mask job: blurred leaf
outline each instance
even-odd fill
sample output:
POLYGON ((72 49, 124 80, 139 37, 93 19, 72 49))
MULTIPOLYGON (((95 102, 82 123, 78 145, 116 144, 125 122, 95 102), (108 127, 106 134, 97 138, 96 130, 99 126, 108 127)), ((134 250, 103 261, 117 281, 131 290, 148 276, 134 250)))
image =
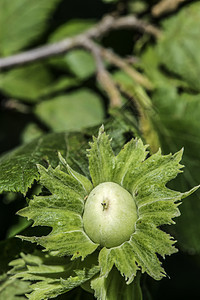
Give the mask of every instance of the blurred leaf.
POLYGON ((199 79, 200 75, 200 54, 199 50, 200 46, 199 32, 200 20, 200 3, 197 2, 183 8, 178 14, 176 14, 171 18, 166 20, 163 24, 164 29, 163 34, 158 44, 158 51, 160 58, 161 63, 164 65, 167 70, 179 76, 185 80, 189 84, 191 88, 195 90, 200 91, 199 79))
POLYGON ((159 146, 159 141, 158 136, 153 124, 153 120, 155 112, 149 97, 143 88, 138 84, 133 81, 132 78, 125 73, 121 71, 116 71, 113 77, 120 89, 127 96, 131 99, 136 109, 139 116, 139 125, 140 134, 147 144, 150 144, 151 152, 154 153, 158 150, 159 146))
POLYGON ((59 0, 36 0, 32 1, 28 0, 17 0, 13 1, 5 0, 0 0, 0 54, 4 56, 18 51, 28 45, 42 34, 46 28, 48 18, 49 18, 51 13, 56 6, 59 0))
POLYGON ((68 53, 64 56, 64 60, 70 71, 77 77, 81 79, 85 79, 95 73, 96 68, 93 56, 88 52, 84 51, 86 50, 76 49, 78 50, 74 50, 68 53))
POLYGON ((68 38, 81 33, 87 30, 96 23, 94 22, 96 21, 84 19, 73 19, 62 25, 51 34, 49 38, 49 42, 51 43, 56 42, 65 38, 68 38))
POLYGON ((58 163, 57 151, 61 151, 61 153, 65 155, 67 150, 67 135, 63 133, 64 134, 51 134, 41 137, 10 152, 1 157, 0 162, 1 173, 0 174, 0 192, 7 191, 11 191, 20 192, 25 194, 30 186, 31 186, 34 180, 39 178, 39 176, 36 165, 37 163, 41 163, 48 159, 55 167, 58 163))
POLYGON ((82 89, 77 91, 48 100, 38 104, 35 111, 37 116, 47 125, 55 131, 68 130, 79 130, 87 127, 96 125, 102 122, 104 115, 104 111, 102 106, 100 97, 92 91, 86 89, 82 89))
POLYGON ((16 300, 25 299, 25 293, 30 292, 29 284, 31 283, 25 282, 24 282, 18 279, 13 279, 12 282, 7 274, 7 272, 9 268, 8 264, 9 262, 17 257, 21 251, 27 251, 32 252, 32 251, 34 247, 32 244, 25 243, 20 240, 21 239, 14 238, 10 238, 8 239, 0 242, 0 249, 1 247, 0 256, 0 299, 16 300))
POLYGON ((10 270, 9 274, 14 275, 10 278, 10 282, 11 281, 16 278, 22 278, 22 280, 29 280, 30 287, 33 291, 27 295, 28 299, 34 300, 43 299, 48 299, 56 297, 57 295, 65 293, 87 281, 99 272, 99 268, 97 265, 97 258, 95 254, 93 259, 87 257, 84 261, 76 260, 71 262, 70 258, 62 257, 53 257, 40 251, 36 251, 32 254, 27 254, 21 253, 21 258, 16 259, 10 262, 10 266, 14 267, 10 270), (31 280, 35 283, 30 284, 31 280))
POLYGON ((147 3, 145 1, 137 0, 132 0, 128 2, 130 3, 128 5, 129 9, 129 12, 132 13, 138 14, 141 13, 145 13, 143 12, 147 10, 147 3))
MULTIPOLYGON (((184 174, 173 181, 169 186, 175 189, 181 189, 184 191, 200 183, 199 171, 200 169, 200 154, 199 150, 200 144, 200 124, 199 120, 200 110, 200 95, 190 95, 185 93, 179 95, 175 87, 165 85, 159 88, 154 92, 153 99, 153 103, 158 114, 154 120, 160 139, 162 147, 165 153, 174 152, 184 147, 183 162, 185 166, 184 174)), ((200 220, 199 216, 200 212, 200 193, 198 190, 195 194, 190 196, 189 199, 184 200, 180 210, 182 215, 177 221, 173 229, 177 239, 182 248, 192 253, 200 253, 200 236, 199 232, 200 224, 200 220)))
POLYGON ((22 99, 28 102, 34 102, 38 101, 40 97, 47 96, 59 91, 75 85, 77 84, 77 80, 71 77, 66 77, 60 78, 56 80, 48 68, 45 64, 38 63, 29 66, 21 67, 11 70, 0 74, 0 89, 6 94, 10 96, 15 98, 22 99))
POLYGON ((29 123, 24 129, 24 131, 23 131, 21 139, 22 139, 23 143, 27 143, 39 137, 44 133, 39 127, 36 123, 29 123))
POLYGON ((120 300, 142 300, 142 292, 140 286, 140 277, 138 274, 132 283, 127 285, 124 279, 116 269, 117 268, 113 268, 111 272, 109 273, 108 277, 99 277, 95 279, 91 280, 91 286, 95 291, 95 295, 98 300, 111 300, 115 299, 120 300))
POLYGON ((10 280, 7 276, 5 280, 1 282, 0 291, 0 299, 19 300, 27 299, 25 295, 26 294, 31 291, 30 287, 30 283, 25 281, 19 280, 21 279, 16 279, 10 280))

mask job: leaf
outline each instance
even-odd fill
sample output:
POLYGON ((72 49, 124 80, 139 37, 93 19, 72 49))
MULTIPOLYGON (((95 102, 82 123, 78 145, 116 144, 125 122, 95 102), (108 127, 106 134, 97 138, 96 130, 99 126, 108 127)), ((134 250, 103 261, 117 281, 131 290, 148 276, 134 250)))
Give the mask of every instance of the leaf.
POLYGON ((51 84, 53 79, 51 74, 45 66, 41 64, 34 64, 34 65, 17 68, 0 74, 0 89, 6 94, 12 97, 14 97, 28 101, 36 101, 40 97, 42 89, 51 84))
POLYGON ((115 299, 124 300, 142 300, 142 292, 140 286, 140 276, 138 275, 135 279, 130 285, 126 285, 126 284, 116 269, 113 269, 110 273, 108 277, 96 277, 98 278, 92 280, 91 282, 91 286, 95 291, 95 297, 99 300, 111 300, 115 299))
POLYGON ((107 182, 112 181, 114 165, 114 156, 113 151, 111 147, 109 138, 104 131, 104 127, 102 126, 99 131, 99 134, 97 138, 93 137, 93 143, 90 144, 91 148, 88 150, 89 154, 88 153, 89 163, 89 168, 92 181, 94 187, 103 182, 107 182))
POLYGON ((1 0, 0 3, 0 50, 1 56, 9 55, 27 46, 32 42, 36 40, 42 34, 46 28, 48 18, 59 1, 60 0, 49 0, 51 1, 39 0, 32 1, 26 0, 17 0, 11 3, 9 0, 1 0))
MULTIPOLYGON (((132 138, 131 142, 127 143, 116 157, 115 160, 115 164, 114 179, 113 177, 114 182, 120 182, 121 185, 124 185, 124 180, 128 175, 136 165, 141 165, 141 161, 142 163, 146 157, 148 153, 145 149, 145 148, 141 140, 137 140, 137 139, 133 140, 132 138), (131 154, 134 152, 134 155, 131 154)), ((129 176, 133 176, 131 175, 129 175, 129 176)))
POLYGON ((15 279, 10 280, 10 278, 7 273, 9 269, 9 262, 14 259, 19 255, 19 253, 23 251, 28 252, 32 252, 33 250, 33 246, 29 243, 22 243, 22 241, 16 238, 10 238, 0 242, 0 249, 1 247, 0 256, 0 299, 4 299, 15 300, 25 299, 25 296, 23 297, 24 294, 30 292, 30 290, 29 283, 25 282, 23 282, 17 278, 15 279))
MULTIPOLYGON (((169 86, 163 86, 156 90, 153 96, 153 101, 159 114, 159 118, 156 119, 158 131, 160 136, 162 147, 165 152, 174 151, 179 148, 184 146, 184 151, 183 162, 186 167, 183 176, 173 181, 170 186, 173 187, 180 186, 183 190, 190 188, 195 185, 199 184, 199 170, 200 166, 199 161, 200 160, 199 153, 200 128, 198 118, 199 120, 200 106, 200 95, 190 95, 186 93, 179 95, 177 89, 169 86)), ((173 231, 182 249, 187 251, 190 253, 200 253, 200 248, 199 229, 200 224, 199 220, 200 204, 199 200, 200 196, 198 191, 182 204, 181 209, 182 215, 177 221, 176 226, 173 231)))
POLYGON ((26 293, 30 292, 30 290, 29 283, 24 281, 24 282, 18 279, 9 280, 11 279, 9 278, 7 278, 7 280, 1 283, 0 292, 0 299, 19 300, 26 299, 25 296, 26 293))
POLYGON ((49 38, 49 42, 53 43, 63 39, 63 38, 67 38, 72 37, 81 33, 87 30, 95 24, 95 22, 94 20, 82 19, 73 19, 62 25, 52 33, 51 34, 49 38))
POLYGON ((189 5, 182 9, 179 13, 168 19, 163 23, 164 31, 162 36, 158 44, 158 51, 161 63, 165 66, 166 69, 179 76, 185 80, 193 90, 199 91, 200 61, 199 46, 199 34, 198 29, 200 22, 200 3, 196 2, 189 5))
POLYGON ((82 186, 87 195, 89 194, 93 187, 92 184, 88 178, 80 174, 74 170, 68 165, 66 161, 59 152, 58 154, 59 156, 60 161, 65 168, 71 176, 73 176, 82 186))
POLYGON ((41 64, 37 63, 38 64, 33 64, 29 66, 20 67, 9 71, 4 72, 0 74, 0 89, 7 95, 28 102, 38 102, 40 97, 48 96, 56 92, 61 91, 69 87, 75 86, 77 84, 77 80, 71 77, 67 77, 63 78, 55 79, 49 68, 45 64, 41 64))
POLYGON ((43 253, 36 250, 33 254, 26 254, 22 253, 21 257, 11 262, 10 265, 12 268, 9 273, 12 275, 10 280, 18 278, 28 281, 32 292, 27 294, 28 299, 35 300, 39 300, 53 298, 61 294, 63 294, 78 286, 87 281, 99 272, 99 267, 92 262, 97 260, 91 260, 86 259, 86 261, 82 262, 78 260, 72 262, 70 259, 64 258, 53 257, 48 254, 43 253), (35 282, 31 284, 32 280, 35 282))
POLYGON ((29 206, 19 211, 18 214, 34 221, 33 226, 39 226, 37 225, 53 227, 49 235, 40 237, 30 237, 18 236, 24 239, 32 242, 36 242, 44 247, 54 255, 62 256, 67 255, 73 255, 73 259, 82 256, 82 260, 89 254, 95 251, 98 246, 97 244, 93 243, 85 233, 83 227, 82 216, 84 205, 84 199, 87 194, 82 184, 74 177, 60 170, 60 168, 53 169, 50 167, 46 169, 40 165, 38 166, 41 178, 41 184, 45 186, 49 191, 52 194, 48 196, 36 196, 29 202, 29 206))
POLYGON ((0 192, 7 191, 22 192, 20 193, 26 194, 27 190, 33 183, 33 181, 39 179, 39 176, 36 165, 38 163, 44 163, 47 159, 54 165, 58 164, 58 158, 56 154, 58 150, 65 154, 67 150, 67 134, 60 134, 51 134, 41 137, 10 152, 1 157, 0 162, 1 171, 0 178, 0 192))
POLYGON ((92 55, 84 50, 78 49, 76 49, 68 53, 64 56, 64 61, 66 65, 70 72, 78 78, 84 80, 94 74, 96 70, 96 67, 94 59, 92 55))
POLYGON ((102 122, 104 114, 103 108, 99 96, 91 91, 86 89, 82 89, 77 91, 48 100, 38 104, 35 111, 36 114, 44 123, 55 131, 68 130, 79 130, 87 127, 96 125, 102 122))

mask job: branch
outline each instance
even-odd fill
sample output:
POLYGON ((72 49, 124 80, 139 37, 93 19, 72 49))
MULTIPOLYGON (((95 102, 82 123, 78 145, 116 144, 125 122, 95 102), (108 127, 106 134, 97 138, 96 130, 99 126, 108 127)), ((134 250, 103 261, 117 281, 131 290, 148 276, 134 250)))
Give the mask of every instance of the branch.
POLYGON ((171 12, 177 9, 180 4, 187 0, 161 0, 160 2, 155 5, 152 9, 152 15, 156 17, 160 17, 162 15, 166 13, 171 12))
POLYGON ((122 105, 121 101, 121 97, 119 92, 108 71, 105 69, 104 64, 102 60, 101 47, 97 45, 91 40, 84 39, 84 41, 82 41, 82 46, 86 49, 90 51, 93 56, 95 60, 97 71, 97 79, 107 94, 110 101, 110 107, 119 107, 122 105))
POLYGON ((110 16, 106 16, 95 26, 81 34, 71 38, 67 38, 59 42, 48 45, 43 46, 4 58, 0 58, 0 69, 3 69, 22 65, 43 59, 54 56, 62 54, 68 51, 73 48, 81 47, 81 41, 92 38, 96 39, 101 38, 108 33, 113 30, 124 29, 136 29, 142 32, 145 32, 155 37, 155 38, 159 38, 161 34, 160 30, 153 26, 145 22, 138 19, 134 16, 129 16, 117 18, 110 16))
POLYGON ((147 89, 151 90, 152 88, 152 84, 147 77, 146 77, 136 70, 131 66, 123 59, 112 51, 101 47, 101 55, 106 59, 112 64, 123 70, 126 73, 135 81, 147 89))

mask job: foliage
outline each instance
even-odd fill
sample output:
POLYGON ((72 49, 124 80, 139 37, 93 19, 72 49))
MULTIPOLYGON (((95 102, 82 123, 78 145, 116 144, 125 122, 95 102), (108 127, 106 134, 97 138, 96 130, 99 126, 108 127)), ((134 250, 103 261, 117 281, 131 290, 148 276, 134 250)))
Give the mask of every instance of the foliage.
POLYGON ((196 297, 199 285, 198 280, 200 256, 199 214, 200 208, 200 192, 193 187, 199 185, 200 157, 199 153, 200 127, 199 117, 200 111, 199 77, 200 71, 199 38, 200 3, 196 1, 183 1, 179 6, 171 1, 101 0, 70 1, 58 0, 41 1, 14 0, 0 0, 0 134, 1 150, 0 165, 1 169, 0 180, 1 201, 0 205, 1 235, 0 268, 0 299, 65 299, 66 295, 70 299, 148 299, 188 299, 196 297), (139 219, 136 223, 136 230, 129 240, 118 247, 108 248, 99 246, 85 234, 82 219, 86 198, 92 189, 105 181, 115 182, 127 190, 133 195, 137 205, 139 219), (50 46, 64 39, 71 39, 97 27, 105 15, 114 16, 115 20, 128 17, 134 13, 139 21, 136 26, 115 30, 114 26, 103 34, 91 39, 98 48, 102 64, 98 65, 97 53, 86 47, 72 47, 68 52, 1 70, 1 58, 43 46, 50 46), (181 158, 185 167, 183 174, 176 176, 182 168, 179 163, 181 158), (164 260, 161 258, 180 250, 177 254, 164 260), (107 134, 101 130, 97 138, 99 128, 103 123, 107 134), (115 98, 119 100, 117 106, 113 105, 115 98), (163 11, 163 2, 169 4, 163 11), (165 278, 161 279, 167 273, 171 279, 165 278), (16 233, 24 239, 15 238, 16 233), (100 74, 104 67, 107 73, 100 74), (150 145, 147 153, 145 144, 150 145), (160 14, 155 14, 155 7, 160 14))

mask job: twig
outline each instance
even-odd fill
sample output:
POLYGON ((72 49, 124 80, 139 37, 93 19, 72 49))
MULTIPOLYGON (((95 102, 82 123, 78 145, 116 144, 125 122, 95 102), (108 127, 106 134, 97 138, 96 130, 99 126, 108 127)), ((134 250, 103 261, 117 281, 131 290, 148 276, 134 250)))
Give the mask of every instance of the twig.
POLYGON ((4 69, 29 63, 36 61, 53 56, 55 56, 66 52, 73 48, 82 47, 81 42, 84 38, 89 39, 93 38, 97 39, 103 36, 112 30, 134 28, 140 31, 145 32, 157 38, 161 35, 160 30, 153 26, 145 22, 138 19, 134 16, 129 16, 117 18, 110 16, 106 16, 97 25, 81 34, 71 38, 67 38, 61 41, 48 45, 43 46, 4 58, 0 58, 0 69, 4 69))
POLYGON ((101 51, 101 47, 95 44, 92 40, 86 39, 85 38, 83 42, 82 40, 82 46, 86 49, 90 51, 94 58, 96 63, 97 73, 97 79, 107 94, 110 101, 110 107, 119 107, 122 105, 121 100, 120 94, 112 79, 112 78, 109 73, 105 68, 102 59, 101 51))
POLYGON ((148 78, 143 75, 136 70, 131 66, 123 59, 112 51, 101 47, 101 55, 106 59, 112 64, 123 70, 126 73, 135 81, 143 86, 148 89, 151 90, 153 86, 152 85, 148 78))
POLYGON ((176 10, 180 3, 181 3, 187 0, 162 0, 152 8, 152 15, 156 17, 159 17, 164 14, 176 10))

